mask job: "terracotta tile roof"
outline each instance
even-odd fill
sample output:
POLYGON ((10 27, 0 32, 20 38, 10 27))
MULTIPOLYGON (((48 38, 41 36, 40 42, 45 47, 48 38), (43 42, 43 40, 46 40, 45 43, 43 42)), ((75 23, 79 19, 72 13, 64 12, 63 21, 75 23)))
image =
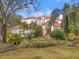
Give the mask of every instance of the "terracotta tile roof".
POLYGON ((16 26, 12 26, 12 28, 22 28, 22 25, 14 25, 16 26))
POLYGON ((48 16, 39 16, 34 18, 40 19, 39 18, 51 19, 50 18, 49 16, 48 16))
POLYGON ((27 18, 23 18, 23 20, 29 20, 34 19, 34 17, 31 17, 27 18))
POLYGON ((23 20, 29 20, 36 19, 41 20, 42 18, 49 19, 50 21, 50 17, 48 16, 39 16, 35 17, 23 18, 23 20))
POLYGON ((55 21, 53 25, 58 27, 61 26, 61 23, 56 22, 55 21))

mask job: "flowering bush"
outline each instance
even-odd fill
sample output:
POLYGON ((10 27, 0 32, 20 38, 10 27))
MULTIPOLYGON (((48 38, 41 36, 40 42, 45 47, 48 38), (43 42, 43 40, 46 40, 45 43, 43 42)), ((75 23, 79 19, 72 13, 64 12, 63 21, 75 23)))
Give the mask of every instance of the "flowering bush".
POLYGON ((74 25, 70 25, 68 26, 69 32, 69 33, 73 33, 78 34, 78 27, 77 27, 74 25))
POLYGON ((8 34, 7 35, 7 42, 9 42, 9 43, 14 45, 15 44, 20 44, 21 40, 21 39, 18 35, 14 35, 10 33, 8 34))
POLYGON ((68 36, 68 40, 75 40, 76 39, 76 35, 73 33, 69 33, 68 36))

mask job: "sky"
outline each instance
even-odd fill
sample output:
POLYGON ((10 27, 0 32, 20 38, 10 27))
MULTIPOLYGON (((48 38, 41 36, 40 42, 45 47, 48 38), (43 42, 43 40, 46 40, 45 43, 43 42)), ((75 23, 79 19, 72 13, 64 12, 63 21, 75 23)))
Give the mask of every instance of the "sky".
POLYGON ((70 0, 39 0, 39 4, 40 10, 35 12, 31 12, 31 13, 28 17, 28 12, 27 14, 26 9, 22 10, 16 13, 19 14, 24 18, 36 16, 50 16, 51 13, 53 9, 59 8, 59 9, 63 8, 64 4, 65 3, 69 3, 71 5, 74 3, 78 2, 79 0, 72 0, 74 1, 70 0))

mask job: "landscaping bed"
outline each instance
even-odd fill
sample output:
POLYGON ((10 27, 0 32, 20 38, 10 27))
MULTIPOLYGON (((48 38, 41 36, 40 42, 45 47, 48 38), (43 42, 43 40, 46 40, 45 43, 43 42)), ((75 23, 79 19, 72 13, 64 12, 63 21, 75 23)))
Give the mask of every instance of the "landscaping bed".
POLYGON ((79 41, 72 41, 58 40, 52 39, 44 40, 43 38, 41 39, 36 38, 31 40, 24 39, 21 41, 19 45, 15 45, 7 44, 0 44, 0 53, 9 51, 14 50, 20 48, 39 48, 52 47, 58 47, 59 46, 60 47, 61 46, 69 48, 78 48, 79 46, 79 41))

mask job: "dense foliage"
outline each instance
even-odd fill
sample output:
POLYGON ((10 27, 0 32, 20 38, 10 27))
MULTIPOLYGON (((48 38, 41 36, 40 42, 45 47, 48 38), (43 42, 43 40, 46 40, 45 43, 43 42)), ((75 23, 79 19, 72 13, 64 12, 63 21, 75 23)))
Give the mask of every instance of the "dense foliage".
POLYGON ((40 25, 36 25, 34 29, 35 33, 35 37, 43 36, 42 35, 42 26, 40 25))
POLYGON ((64 32, 60 30, 57 29, 57 30, 52 31, 49 35, 50 37, 58 39, 63 39, 64 37, 64 32))
POLYGON ((20 36, 11 34, 10 32, 8 35, 7 33, 7 42, 11 44, 16 45, 20 44, 21 40, 20 36))
POLYGON ((37 24, 32 22, 31 24, 23 23, 22 26, 23 24, 23 29, 27 31, 30 29, 31 31, 28 32, 30 33, 26 33, 25 36, 27 39, 31 39, 35 37, 41 37, 42 35, 42 26, 41 25, 37 25, 37 24))
POLYGON ((68 36, 68 40, 76 40, 76 35, 73 33, 69 33, 68 36))
POLYGON ((23 40, 21 43, 22 46, 27 47, 31 47, 36 48, 34 47, 42 48, 50 46, 57 46, 65 44, 65 41, 59 40, 46 40, 42 39, 44 40, 33 39, 33 40, 28 41, 30 40, 23 40))

